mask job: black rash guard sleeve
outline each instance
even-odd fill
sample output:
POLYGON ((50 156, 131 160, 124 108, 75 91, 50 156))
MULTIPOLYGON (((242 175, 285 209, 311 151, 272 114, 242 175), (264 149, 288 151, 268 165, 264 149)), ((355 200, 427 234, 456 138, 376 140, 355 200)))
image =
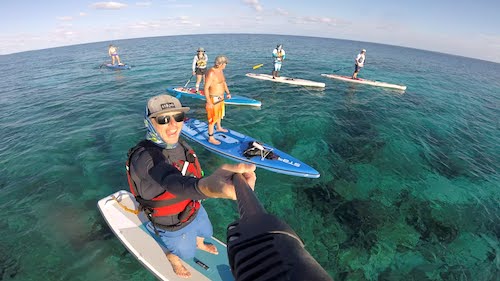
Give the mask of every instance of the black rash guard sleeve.
POLYGON ((198 187, 198 183, 199 179, 188 176, 183 176, 179 170, 165 161, 161 161, 158 163, 153 163, 153 158, 148 150, 144 150, 134 153, 131 158, 129 166, 131 178, 135 182, 139 195, 144 199, 149 200, 167 191, 175 195, 179 198, 184 199, 199 200, 209 198, 201 192, 198 187))

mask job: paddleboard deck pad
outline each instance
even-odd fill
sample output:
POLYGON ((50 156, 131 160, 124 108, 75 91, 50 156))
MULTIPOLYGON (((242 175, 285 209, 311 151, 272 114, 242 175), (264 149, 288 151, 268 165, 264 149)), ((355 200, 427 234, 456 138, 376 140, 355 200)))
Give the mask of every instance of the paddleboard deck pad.
MULTIPOLYGON (((186 96, 202 100, 207 100, 202 89, 197 93, 195 88, 172 87, 167 89, 167 91, 173 94, 177 95, 178 99, 181 96, 186 96)), ((231 99, 224 99, 225 104, 232 105, 243 105, 254 106, 261 107, 261 102, 256 100, 240 96, 234 96, 232 95, 231 99)))
POLYGON ((207 149, 217 154, 235 161, 254 164, 258 167, 279 173, 295 176, 311 178, 320 178, 320 173, 311 167, 297 159, 279 150, 233 130, 228 129, 227 133, 214 131, 214 137, 222 144, 216 145, 208 142, 208 124, 196 119, 187 119, 184 123, 181 133, 184 137, 201 145, 207 149), (256 146, 260 146, 263 150, 257 149, 256 146))
POLYGON ((325 83, 312 81, 303 79, 293 78, 281 76, 274 79, 272 75, 264 74, 251 73, 247 73, 246 76, 249 77, 262 80, 266 80, 281 83, 285 83, 295 85, 306 86, 315 87, 319 87, 323 88, 325 87, 325 83))
POLYGON ((111 64, 107 63, 109 64, 104 64, 103 66, 107 67, 107 68, 119 70, 131 69, 132 68, 128 65, 124 64, 124 65, 111 64))
POLYGON ((382 82, 363 79, 360 78, 354 79, 352 77, 332 74, 322 74, 320 75, 328 78, 340 80, 355 83, 364 84, 381 87, 396 89, 405 91, 407 87, 403 85, 399 85, 382 82))
POLYGON ((129 210, 138 210, 138 204, 133 196, 129 191, 121 190, 98 201, 98 207, 102 215, 109 226, 116 236, 132 255, 137 259, 151 272, 159 279, 164 281, 197 280, 207 280, 232 281, 234 278, 230 270, 227 253, 226 245, 220 241, 212 237, 212 239, 205 239, 206 242, 216 245, 219 254, 215 255, 199 250, 196 251, 196 256, 189 260, 183 260, 184 266, 191 272, 192 276, 190 279, 180 278, 174 273, 170 264, 166 257, 167 250, 160 238, 155 235, 150 233, 146 228, 148 221, 147 217, 141 211, 138 216, 129 210), (129 209, 128 212, 125 207, 129 209))

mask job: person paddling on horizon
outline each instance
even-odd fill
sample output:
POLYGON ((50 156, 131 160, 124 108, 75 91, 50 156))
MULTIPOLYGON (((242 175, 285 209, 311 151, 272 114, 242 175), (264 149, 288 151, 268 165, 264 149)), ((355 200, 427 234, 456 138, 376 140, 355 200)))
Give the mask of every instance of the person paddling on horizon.
POLYGON ((213 236, 213 227, 205 210, 200 201, 209 198, 220 198, 236 200, 236 195, 232 179, 235 173, 241 173, 249 185, 253 190, 256 180, 255 165, 243 164, 232 165, 224 164, 209 176, 203 178, 203 172, 197 157, 192 148, 179 137, 184 123, 185 114, 189 111, 190 107, 183 107, 179 100, 169 95, 159 95, 149 99, 145 110, 144 123, 148 129, 146 138, 130 149, 127 164, 127 175, 131 191, 135 196, 149 220, 146 227, 151 234, 159 237, 169 252, 165 254, 176 275, 183 278, 188 278, 192 276, 180 259, 191 259, 195 256, 196 248, 217 255, 218 251, 215 245, 205 243, 204 239, 213 236))
POLYGON ((366 50, 364 49, 362 49, 360 53, 357 56, 355 60, 355 69, 353 75, 352 74, 352 79, 358 79, 357 76, 357 75, 359 71, 364 65, 365 60, 365 56, 366 50))
POLYGON ((229 132, 221 126, 221 121, 225 115, 224 93, 226 93, 226 98, 230 100, 231 95, 227 85, 223 71, 228 63, 227 57, 220 55, 215 58, 214 65, 211 69, 209 69, 206 75, 204 88, 204 92, 206 99, 206 108, 208 120, 208 141, 213 144, 219 145, 220 141, 216 140, 214 136, 214 125, 216 125, 218 132, 229 132))
POLYGON ((273 50, 273 54, 272 54, 274 61, 274 70, 272 74, 274 80, 277 77, 279 77, 279 72, 281 69, 282 63, 285 58, 285 52, 283 48, 282 44, 278 44, 276 48, 273 50))
POLYGON ((114 46, 111 44, 110 43, 108 50, 108 54, 112 59, 112 65, 115 65, 115 61, 119 62, 118 63, 118 65, 123 65, 120 60, 120 58, 118 54, 117 53, 118 47, 114 46))
POLYGON ((201 80, 202 80, 203 77, 203 81, 205 84, 205 77, 206 69, 208 61, 208 57, 205 52, 204 48, 200 47, 197 51, 197 54, 194 56, 192 64, 192 75, 196 75, 196 93, 198 93, 201 80))

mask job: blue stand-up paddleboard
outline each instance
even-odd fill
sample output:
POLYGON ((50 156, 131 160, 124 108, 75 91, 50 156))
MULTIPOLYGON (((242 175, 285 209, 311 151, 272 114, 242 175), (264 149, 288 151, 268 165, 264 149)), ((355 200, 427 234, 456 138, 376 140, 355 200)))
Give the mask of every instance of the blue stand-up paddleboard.
POLYGON ((118 70, 122 70, 131 69, 131 67, 130 66, 126 64, 122 65, 114 64, 106 63, 108 64, 104 64, 100 66, 104 66, 110 69, 118 70))
POLYGON ((316 178, 320 177, 320 173, 311 167, 297 159, 277 149, 265 144, 261 143, 250 137, 229 129, 227 133, 214 131, 214 138, 218 140, 222 143, 216 146, 208 141, 208 127, 207 123, 194 119, 189 119, 185 121, 181 134, 188 139, 200 144, 210 151, 238 162, 254 164, 258 167, 279 173, 295 176, 311 178, 316 178))
POLYGON ((181 278, 176 275, 166 257, 168 251, 159 238, 149 232, 144 226, 148 223, 148 219, 142 211, 138 215, 132 211, 138 210, 138 204, 132 194, 126 190, 121 190, 98 201, 98 208, 109 226, 116 236, 132 255, 137 259, 152 273, 160 280, 167 281, 193 280, 202 281, 216 280, 217 281, 234 281, 230 268, 227 253, 227 249, 225 244, 213 237, 204 241, 216 246, 218 250, 218 255, 214 255, 197 249, 195 257, 188 260, 183 260, 183 265, 191 272, 192 277, 188 279, 181 278))
MULTIPOLYGON (((203 90, 200 90, 197 94, 196 89, 192 88, 188 88, 178 87, 174 88, 167 88, 167 91, 176 95, 178 99, 182 96, 186 96, 197 99, 206 100, 203 90)), ((225 104, 232 105, 243 105, 254 106, 261 107, 261 102, 256 100, 240 96, 232 96, 231 99, 224 99, 225 104)))

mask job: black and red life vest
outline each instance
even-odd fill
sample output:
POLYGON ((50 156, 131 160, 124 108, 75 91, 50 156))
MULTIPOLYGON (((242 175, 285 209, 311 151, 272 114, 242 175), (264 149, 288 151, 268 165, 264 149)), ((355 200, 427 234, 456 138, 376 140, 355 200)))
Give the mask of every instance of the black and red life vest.
POLYGON ((154 217, 174 216, 181 222, 177 225, 171 226, 159 225, 164 228, 169 229, 177 229, 182 228, 182 225, 192 220, 200 207, 199 201, 178 198, 173 194, 167 191, 159 194, 150 200, 146 200, 139 195, 137 187, 130 174, 129 166, 132 155, 136 152, 143 150, 147 151, 153 159, 153 163, 167 162, 175 167, 185 176, 190 176, 198 178, 202 178, 202 171, 197 157, 192 149, 188 149, 186 144, 180 139, 179 143, 185 151, 186 160, 172 159, 165 157, 160 148, 150 141, 144 140, 129 150, 127 164, 126 162, 127 175, 129 186, 137 201, 141 205, 141 209, 148 215, 149 219, 154 223, 154 217))

